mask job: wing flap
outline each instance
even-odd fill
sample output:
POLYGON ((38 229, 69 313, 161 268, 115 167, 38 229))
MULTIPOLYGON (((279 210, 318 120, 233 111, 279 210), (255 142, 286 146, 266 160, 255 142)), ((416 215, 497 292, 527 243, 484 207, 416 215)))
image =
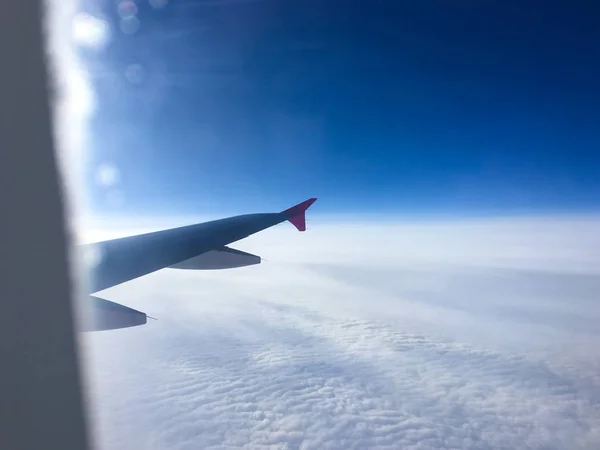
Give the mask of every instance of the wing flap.
POLYGON ((227 247, 223 247, 222 249, 210 251, 189 259, 170 266, 171 269, 196 270, 216 270, 236 268, 259 264, 261 263, 261 258, 255 255, 227 247))

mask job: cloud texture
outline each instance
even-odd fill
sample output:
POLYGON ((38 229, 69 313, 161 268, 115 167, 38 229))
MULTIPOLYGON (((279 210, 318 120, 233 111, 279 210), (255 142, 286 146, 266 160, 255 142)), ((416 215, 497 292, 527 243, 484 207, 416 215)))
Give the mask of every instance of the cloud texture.
POLYGON ((83 344, 88 362, 91 409, 98 448, 202 449, 401 449, 461 448, 472 449, 591 449, 600 447, 600 352, 598 348, 600 241, 595 232, 600 224, 595 218, 565 219, 546 218, 418 224, 382 223, 358 224, 315 224, 305 235, 283 225, 232 246, 258 254, 268 260, 259 266, 220 272, 195 272, 166 270, 107 291, 106 296, 160 318, 142 328, 84 335, 83 344))

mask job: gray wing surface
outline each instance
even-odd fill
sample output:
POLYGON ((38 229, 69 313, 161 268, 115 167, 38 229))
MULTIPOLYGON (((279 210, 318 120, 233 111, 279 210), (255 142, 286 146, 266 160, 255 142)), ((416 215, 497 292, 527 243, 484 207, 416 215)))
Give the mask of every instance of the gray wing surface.
MULTIPOLYGON (((280 213, 266 213, 242 215, 188 226, 80 246, 80 250, 85 254, 92 254, 94 263, 88 274, 86 282, 87 293, 92 294, 167 267, 185 269, 206 270, 238 267, 259 263, 261 258, 226 247, 227 245, 283 222, 290 221, 300 232, 305 230, 305 211, 317 199, 311 199, 280 213), (258 262, 248 262, 253 258, 258 258, 258 262)), ((94 331, 128 327, 145 324, 147 320, 146 314, 119 304, 91 295, 83 306, 83 318, 82 331, 94 331)))

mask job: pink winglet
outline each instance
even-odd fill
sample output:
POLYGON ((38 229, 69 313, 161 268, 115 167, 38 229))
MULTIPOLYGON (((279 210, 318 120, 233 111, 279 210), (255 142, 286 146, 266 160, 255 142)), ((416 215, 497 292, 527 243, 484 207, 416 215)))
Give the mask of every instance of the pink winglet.
POLYGON ((312 198, 305 201, 282 212, 284 214, 288 217, 288 221, 294 225, 298 230, 302 232, 306 230, 305 211, 318 199, 312 198))

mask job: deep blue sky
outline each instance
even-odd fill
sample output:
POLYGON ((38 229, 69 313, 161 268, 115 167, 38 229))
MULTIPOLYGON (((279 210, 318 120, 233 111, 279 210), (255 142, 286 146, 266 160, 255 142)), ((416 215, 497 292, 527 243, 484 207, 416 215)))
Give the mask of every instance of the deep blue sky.
POLYGON ((320 197, 320 211, 423 212, 462 214, 600 210, 600 6, 576 9, 575 2, 466 0, 446 1, 308 1, 172 0, 161 8, 152 8, 146 0, 137 0, 140 29, 129 36, 119 30, 118 2, 108 0, 87 10, 111 23, 111 39, 104 51, 84 53, 96 91, 98 110, 92 124, 93 144, 89 174, 92 209, 101 214, 162 214, 231 213, 282 208, 312 196, 320 197), (120 187, 125 202, 118 207, 106 200, 107 189, 94 184, 94 169, 104 161, 120 168, 120 187))

